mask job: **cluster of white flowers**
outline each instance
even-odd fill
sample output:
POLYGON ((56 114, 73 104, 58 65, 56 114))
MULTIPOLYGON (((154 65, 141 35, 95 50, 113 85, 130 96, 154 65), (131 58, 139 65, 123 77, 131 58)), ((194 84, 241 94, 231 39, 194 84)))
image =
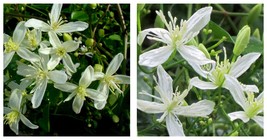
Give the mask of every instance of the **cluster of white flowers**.
POLYGON ((239 56, 235 62, 228 60, 226 55, 226 51, 224 50, 225 58, 221 63, 218 55, 216 58, 217 62, 206 56, 204 52, 197 46, 187 45, 199 32, 210 20, 210 16, 212 11, 212 7, 205 7, 200 9, 190 17, 188 21, 181 19, 180 26, 176 25, 177 19, 175 16, 174 19, 169 11, 168 14, 170 21, 168 23, 162 11, 155 11, 165 25, 167 29, 157 28, 151 28, 141 31, 138 36, 138 45, 141 45, 145 38, 161 42, 167 44, 162 47, 145 52, 139 56, 139 65, 150 67, 157 67, 157 71, 158 81, 155 90, 159 93, 160 97, 152 95, 144 91, 139 93, 156 99, 154 102, 138 99, 137 107, 140 110, 147 113, 164 113, 157 121, 161 122, 165 119, 168 132, 170 136, 184 136, 182 124, 176 115, 196 117, 204 117, 208 115, 213 111, 215 104, 213 101, 203 100, 188 106, 189 105, 182 104, 189 91, 193 86, 203 90, 211 89, 215 89, 219 87, 223 87, 229 90, 236 103, 241 106, 244 110, 228 114, 231 120, 240 119, 247 123, 249 119, 253 119, 257 123, 263 128, 263 116, 258 115, 263 111, 263 93, 256 98, 254 98, 254 92, 259 92, 257 87, 254 85, 244 85, 238 82, 237 78, 247 71, 252 64, 260 57, 260 53, 249 53, 243 56, 239 56), (192 78, 189 83, 189 87, 181 93, 177 91, 173 92, 172 80, 171 78, 161 65, 166 61, 175 49, 180 53, 180 54, 198 74, 210 82, 200 80, 198 77, 192 78))
POLYGON ((5 123, 9 125, 12 131, 19 135, 19 122, 20 120, 27 126, 32 129, 36 129, 39 127, 33 124, 23 115, 26 111, 25 101, 30 100, 32 104, 32 108, 38 108, 41 104, 44 96, 46 92, 47 84, 50 83, 54 84, 54 87, 62 91, 72 93, 64 101, 69 101, 75 96, 72 106, 74 112, 78 114, 81 110, 83 104, 87 97, 93 100, 95 104, 95 108, 100 110, 104 108, 109 94, 109 88, 113 92, 123 93, 120 88, 119 84, 129 84, 130 77, 125 75, 113 75, 119 68, 124 58, 121 53, 117 54, 110 63, 105 74, 100 71, 95 71, 92 66, 88 66, 81 75, 78 86, 66 81, 71 78, 72 74, 77 72, 77 67, 79 63, 74 64, 69 54, 79 48, 79 42, 71 40, 63 42, 59 39, 58 35, 62 37, 62 33, 68 33, 80 31, 83 31, 88 28, 88 23, 79 21, 73 22, 67 22, 60 17, 62 6, 62 4, 54 4, 52 7, 51 13, 49 13, 50 21, 47 23, 37 19, 30 19, 27 21, 22 21, 18 23, 11 37, 4 33, 4 69, 9 65, 15 53, 30 63, 24 63, 17 60, 17 74, 24 77, 20 85, 16 84, 13 80, 8 85, 12 90, 8 106, 4 108, 4 115, 5 123), (100 83, 97 89, 93 89, 89 88, 90 84, 95 80, 99 80, 100 83), (42 32, 48 33, 49 41, 42 41, 42 32), (29 93, 33 94, 27 94, 26 88, 31 85, 34 86, 29 93), (56 68, 62 61, 64 68, 56 68), (34 50, 38 49, 38 55, 34 50))

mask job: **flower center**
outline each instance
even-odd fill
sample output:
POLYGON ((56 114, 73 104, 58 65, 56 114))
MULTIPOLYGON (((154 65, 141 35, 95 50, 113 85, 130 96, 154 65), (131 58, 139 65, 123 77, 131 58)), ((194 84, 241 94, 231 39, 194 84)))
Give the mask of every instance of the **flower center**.
POLYGON ((28 30, 26 34, 26 35, 28 39, 28 41, 31 46, 31 47, 36 48, 38 45, 36 38, 36 37, 35 33, 28 30))
POLYGON ((62 47, 58 47, 56 51, 56 55, 61 56, 59 57, 64 57, 66 53, 66 50, 62 47))
POLYGON ((254 95, 254 93, 250 93, 246 94, 248 95, 248 102, 249 106, 245 111, 248 117, 251 118, 252 118, 258 114, 263 108, 263 98, 260 100, 259 101, 255 100, 254 95))
POLYGON ((4 43, 5 51, 5 53, 9 53, 13 51, 17 51, 19 49, 19 45, 14 42, 13 41, 11 38, 7 41, 9 42, 4 43))
POLYGON ((83 86, 78 86, 76 90, 77 92, 78 97, 79 95, 84 101, 86 96, 87 96, 86 92, 86 88, 83 86))
POLYGON ((120 85, 116 83, 120 83, 120 81, 114 78, 116 77, 112 76, 109 76, 105 75, 103 79, 105 83, 107 83, 108 84, 111 91, 115 91, 115 89, 119 90, 120 92, 119 88, 120 90, 120 85))
POLYGON ((52 29, 53 31, 54 29, 54 31, 58 29, 60 25, 64 24, 65 22, 62 18, 61 16, 59 19, 59 20, 50 24, 52 29))
POLYGON ((39 69, 39 70, 36 77, 37 80, 41 80, 46 78, 47 76, 47 72, 43 71, 39 69))
POLYGON ((170 112, 168 113, 172 112, 173 109, 178 106, 179 101, 177 97, 177 96, 174 95, 172 102, 168 105, 167 110, 167 112, 170 112))
POLYGON ((18 111, 14 110, 4 116, 4 124, 8 124, 11 125, 16 122, 17 122, 20 114, 18 111))

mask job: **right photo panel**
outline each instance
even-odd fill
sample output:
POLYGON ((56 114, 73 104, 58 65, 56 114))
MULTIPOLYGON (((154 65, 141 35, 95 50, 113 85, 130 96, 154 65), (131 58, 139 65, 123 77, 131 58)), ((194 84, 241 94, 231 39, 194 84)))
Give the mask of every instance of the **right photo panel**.
POLYGON ((137 126, 138 136, 263 136, 264 125, 264 116, 263 112, 264 102, 264 90, 263 81, 264 73, 263 60, 264 56, 263 49, 263 22, 264 14, 263 9, 264 5, 259 3, 251 4, 150 4, 145 3, 137 5, 137 61, 137 126))

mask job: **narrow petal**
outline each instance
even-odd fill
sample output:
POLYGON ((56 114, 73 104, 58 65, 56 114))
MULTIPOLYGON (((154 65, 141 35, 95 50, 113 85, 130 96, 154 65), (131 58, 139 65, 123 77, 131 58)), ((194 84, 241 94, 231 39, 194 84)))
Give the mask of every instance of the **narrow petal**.
POLYGON ((206 100, 202 100, 196 103, 194 103, 188 106, 180 106, 175 108, 174 110, 175 114, 180 115, 192 117, 205 117, 211 113, 213 111, 215 104, 213 101, 206 100))
POLYGON ((4 38, 3 43, 8 42, 8 41, 10 38, 10 36, 4 33, 4 38))
POLYGON ((236 103, 239 104, 245 111, 246 98, 243 91, 241 86, 237 80, 237 79, 229 75, 225 75, 225 81, 223 85, 223 87, 224 87, 229 90, 236 103))
POLYGON ((71 100, 76 94, 75 90, 74 92, 73 92, 63 101, 65 102, 71 100))
MULTIPOLYGON (((146 36, 148 35, 152 36, 158 40, 156 41, 160 41, 166 44, 170 44, 171 40, 169 36, 169 31, 166 30, 161 28, 148 28, 150 29, 146 29, 142 31, 138 34, 137 41, 138 45, 140 45, 140 47, 143 42, 146 36)), ((149 39, 156 40, 152 38, 151 38, 149 39)))
POLYGON ((94 105, 96 109, 101 110, 104 108, 107 102, 106 100, 104 101, 94 101, 94 105))
POLYGON ((106 99, 106 97, 97 90, 91 89, 87 88, 89 89, 86 89, 87 97, 88 97, 96 101, 105 101, 106 99))
POLYGON ((40 84, 39 82, 37 86, 36 84, 37 87, 33 95, 31 100, 33 108, 38 108, 40 105, 42 101, 43 97, 44 96, 47 85, 47 81, 49 80, 45 79, 41 81, 40 80, 40 84))
POLYGON ((229 118, 230 116, 231 121, 238 119, 241 119, 244 123, 245 121, 245 123, 249 121, 249 119, 244 111, 236 111, 238 112, 233 112, 228 114, 229 118))
POLYGON ((11 112, 12 110, 12 109, 8 107, 4 107, 4 114, 7 114, 11 112))
POLYGON ((245 91, 250 92, 258 93, 259 91, 258 87, 255 85, 245 85, 243 84, 241 85, 244 92, 247 92, 245 91))
POLYGON ((144 112, 149 113, 163 113, 165 111, 165 107, 164 104, 160 103, 154 102, 149 101, 141 100, 138 99, 137 102, 137 109, 138 109, 144 112))
POLYGON ((51 11, 50 19, 51 23, 53 23, 58 22, 60 15, 62 7, 62 4, 53 4, 51 11))
POLYGON ((18 68, 17 69, 17 74, 25 77, 34 75, 37 71, 33 66, 29 65, 27 65, 19 61, 17 61, 18 68))
POLYGON ((56 88, 62 91, 67 92, 73 92, 78 86, 74 84, 67 82, 63 84, 59 84, 55 83, 54 86, 56 88))
POLYGON ((54 55, 51 55, 51 57, 47 64, 48 71, 49 70, 53 70, 59 63, 62 58, 56 55, 57 54, 52 54, 54 55))
POLYGON ((264 95, 263 96, 264 92, 261 93, 261 94, 257 96, 256 100, 258 101, 262 100, 264 95))
POLYGON ((238 58, 234 64, 232 66, 229 72, 229 74, 235 77, 236 78, 237 78, 243 74, 243 73, 247 71, 252 64, 253 63, 259 58, 261 54, 259 53, 250 53, 248 54, 247 54, 243 56, 238 58))
POLYGON ((174 50, 174 48, 170 46, 165 46, 155 49, 149 51, 144 53, 139 56, 139 65, 151 67, 153 67, 163 64, 170 56, 174 50))
POLYGON ((215 89, 219 86, 216 86, 214 83, 210 82, 203 81, 198 78, 199 77, 195 77, 191 79, 190 80, 190 85, 191 85, 198 88, 204 90, 211 89, 215 89))
POLYGON ((61 43, 56 33, 54 32, 48 32, 49 38, 49 40, 51 44, 54 48, 56 48, 62 45, 61 44, 61 43))
POLYGON ((159 92, 160 95, 162 99, 166 100, 168 101, 164 101, 164 103, 169 102, 172 100, 173 93, 173 89, 172 82, 173 81, 169 74, 167 73, 161 65, 160 64, 157 68, 158 83, 159 89, 160 87, 161 92, 159 92))
POLYGON ((51 30, 51 27, 46 23, 40 20, 32 18, 33 19, 29 19, 25 24, 26 27, 32 27, 36 29, 39 29, 44 32, 49 32, 47 31, 51 30))
POLYGON ((87 87, 91 84, 93 77, 94 70, 92 66, 88 66, 82 74, 80 80, 79 81, 79 85, 81 85, 85 87, 87 87))
POLYGON ((103 72, 94 72, 94 76, 93 81, 95 80, 99 80, 103 78, 105 75, 103 72))
POLYGON ((115 77, 114 81, 118 84, 130 84, 130 76, 124 75, 114 75, 114 79, 115 77))
POLYGON ((252 118, 263 130, 264 128, 264 120, 263 116, 256 116, 252 118))
POLYGON ((22 58, 31 62, 36 62, 40 60, 40 57, 36 54, 23 47, 21 47, 17 50, 17 54, 22 58))
POLYGON ((67 76, 65 72, 61 70, 56 70, 52 71, 49 71, 48 74, 49 79, 50 79, 56 83, 63 84, 66 82, 68 77, 67 76))
POLYGON ((81 97, 80 99, 80 96, 75 96, 74 100, 73 101, 72 107, 74 112, 77 114, 79 114, 82 108, 84 101, 81 97))
POLYGON ((63 63, 65 67, 66 65, 67 69, 68 69, 73 73, 75 73, 77 70, 73 62, 72 61, 71 57, 69 57, 71 56, 66 53, 64 57, 63 58, 63 63))
POLYGON ((54 49, 52 48, 40 48, 38 51, 43 54, 48 55, 53 53, 54 51, 54 49))
POLYGON ((15 133, 16 133, 17 136, 19 133, 19 120, 15 122, 10 125, 10 129, 15 133))
POLYGON ((104 108, 107 102, 106 101, 108 97, 109 91, 108 85, 104 83, 100 83, 97 89, 105 98, 105 100, 103 101, 94 101, 94 105, 96 109, 101 110, 104 108))
POLYGON ((183 129, 182 123, 180 121, 175 115, 171 114, 170 114, 166 116, 166 126, 170 137, 171 136, 185 136, 183 129))
POLYGON ((4 69, 8 66, 12 59, 15 53, 13 50, 12 52, 8 53, 4 53, 4 69))
POLYGON ((85 22, 77 21, 75 22, 71 22, 64 24, 60 26, 59 27, 56 31, 58 33, 74 32, 79 31, 83 31, 88 28, 88 24, 85 22))
POLYGON ((78 42, 70 41, 66 41, 68 42, 64 42, 62 45, 62 47, 64 47, 67 52, 72 52, 78 49, 79 45, 79 43, 78 42))
POLYGON ((13 109, 15 109, 19 110, 21 105, 22 97, 22 95, 19 89, 14 89, 16 90, 13 90, 10 96, 8 105, 13 109))
POLYGON ((37 129, 39 126, 36 125, 31 123, 23 114, 20 114, 20 118, 23 123, 28 127, 32 129, 37 129))
POLYGON ((24 26, 25 22, 23 21, 22 21, 18 23, 13 33, 13 34, 12 38, 15 43, 19 45, 23 40, 25 36, 26 32, 26 27, 24 26))
POLYGON ((123 55, 124 54, 120 53, 116 55, 112 60, 108 66, 107 70, 106 71, 106 75, 112 76, 110 75, 112 75, 118 70, 120 66, 122 61, 123 61, 123 55))
MULTIPOLYGON (((207 25, 210 20, 210 16, 212 11, 212 7, 208 6, 210 7, 205 7, 200 9, 197 11, 188 19, 187 24, 187 31, 184 35, 185 38, 189 37, 190 33, 194 33, 198 32, 207 25)), ((195 36, 191 36, 192 39, 195 36)))

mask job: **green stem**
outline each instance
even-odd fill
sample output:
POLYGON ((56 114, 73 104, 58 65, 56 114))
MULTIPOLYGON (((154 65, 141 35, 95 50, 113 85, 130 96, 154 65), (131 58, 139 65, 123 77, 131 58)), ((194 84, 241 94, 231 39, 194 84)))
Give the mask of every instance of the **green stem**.
POLYGON ((206 49, 209 51, 215 48, 221 44, 221 43, 227 39, 224 35, 217 43, 212 46, 206 49))
POLYGON ((46 16, 48 15, 48 14, 41 11, 31 6, 29 6, 26 4, 25 6, 29 8, 42 14, 46 16))
POLYGON ((146 128, 142 130, 138 131, 138 135, 142 135, 143 134, 147 131, 148 131, 160 123, 157 122, 155 123, 154 123, 146 128))
MULTIPOLYGON (((235 12, 224 11, 212 10, 212 13, 215 14, 221 14, 229 16, 248 16, 249 14, 249 13, 235 12)), ((263 15, 258 15, 261 17, 263 17, 263 15)))

